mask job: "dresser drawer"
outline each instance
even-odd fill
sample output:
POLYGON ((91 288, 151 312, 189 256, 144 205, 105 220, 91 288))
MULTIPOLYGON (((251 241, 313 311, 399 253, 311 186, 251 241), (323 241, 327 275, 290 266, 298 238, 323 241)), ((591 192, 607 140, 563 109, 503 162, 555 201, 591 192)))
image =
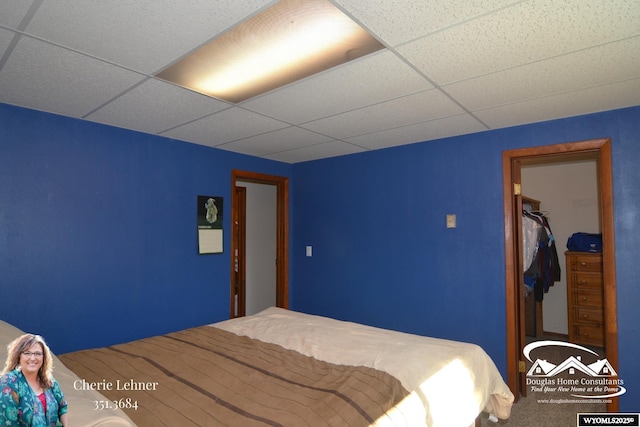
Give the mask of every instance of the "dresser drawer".
POLYGON ((574 326, 574 340, 579 343, 588 344, 596 346, 604 346, 604 328, 600 326, 578 324, 574 326))
POLYGON ((601 308, 594 307, 574 306, 574 322, 602 325, 604 324, 604 310, 601 308))
POLYGON ((581 288, 586 288, 603 289, 603 279, 602 274, 596 273, 574 273, 572 278, 574 286, 581 288))
POLYGON ((583 271, 584 272, 602 272, 602 254, 578 253, 573 253, 570 258, 570 269, 575 272, 583 271))
POLYGON ((577 306, 603 307, 603 294, 601 290, 596 290, 576 289, 573 293, 573 304, 577 306))

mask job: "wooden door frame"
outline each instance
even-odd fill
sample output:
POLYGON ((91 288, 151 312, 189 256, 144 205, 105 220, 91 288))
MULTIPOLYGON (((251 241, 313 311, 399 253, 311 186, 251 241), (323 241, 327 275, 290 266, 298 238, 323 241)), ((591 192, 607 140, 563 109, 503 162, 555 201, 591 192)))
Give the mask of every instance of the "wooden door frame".
MULTIPOLYGON (((514 218, 514 176, 519 175, 520 161, 524 159, 540 159, 557 157, 564 155, 593 153, 598 161, 598 175, 600 186, 600 212, 602 224, 603 244, 605 334, 605 348, 606 358, 618 372, 618 338, 614 224, 613 187, 611 156, 611 142, 609 138, 591 140, 503 151, 503 192, 504 216, 506 284, 506 317, 507 383, 517 399, 519 391, 519 373, 518 367, 521 356, 521 350, 518 346, 520 321, 520 294, 516 287, 519 283, 515 258, 518 241, 514 218)), ((615 396, 607 408, 609 412, 617 412, 619 403, 615 396)))
MULTIPOLYGON (((232 209, 231 218, 235 217, 234 207, 236 202, 235 188, 238 182, 249 182, 276 186, 276 271, 276 306, 287 309, 289 308, 289 252, 288 248, 289 238, 289 193, 288 178, 284 177, 233 169, 232 173, 231 186, 231 203, 232 209)), ((234 318, 234 307, 235 285, 233 275, 235 264, 234 256, 236 249, 234 240, 232 237, 231 248, 230 311, 230 317, 234 318)))

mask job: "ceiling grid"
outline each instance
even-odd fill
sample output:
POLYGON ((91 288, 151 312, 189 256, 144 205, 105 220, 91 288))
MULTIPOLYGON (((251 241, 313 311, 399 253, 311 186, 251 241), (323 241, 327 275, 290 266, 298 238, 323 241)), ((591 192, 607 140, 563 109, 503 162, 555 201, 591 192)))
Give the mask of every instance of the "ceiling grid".
POLYGON ((275 3, 269 0, 168 2, 153 0, 98 2, 27 0, 0 2, 0 102, 6 103, 290 163, 301 162, 494 129, 632 106, 640 104, 640 3, 636 0, 484 0, 472 2, 465 0, 391 0, 372 4, 370 0, 330 0, 333 4, 365 28, 387 48, 236 104, 203 95, 156 78, 156 74, 214 38, 275 3))

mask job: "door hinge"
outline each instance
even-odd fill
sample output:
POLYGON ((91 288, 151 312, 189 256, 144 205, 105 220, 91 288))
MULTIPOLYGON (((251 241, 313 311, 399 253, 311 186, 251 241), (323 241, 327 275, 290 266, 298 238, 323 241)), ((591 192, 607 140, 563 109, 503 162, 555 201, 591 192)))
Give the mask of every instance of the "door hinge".
POLYGON ((526 372, 526 366, 525 361, 520 360, 519 362, 518 369, 519 372, 522 373, 526 372))
POLYGON ((514 183, 514 195, 521 195, 521 184, 518 183, 514 183))

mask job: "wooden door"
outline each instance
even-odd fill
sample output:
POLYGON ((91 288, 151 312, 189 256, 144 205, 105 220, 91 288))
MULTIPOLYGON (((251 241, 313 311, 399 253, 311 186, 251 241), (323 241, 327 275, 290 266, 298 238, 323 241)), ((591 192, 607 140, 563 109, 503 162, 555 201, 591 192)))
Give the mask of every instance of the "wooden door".
POLYGON ((234 187, 233 212, 232 216, 233 234, 233 251, 234 267, 232 271, 232 281, 233 285, 231 295, 231 318, 246 316, 246 259, 245 255, 246 251, 245 247, 246 243, 246 187, 234 187))

